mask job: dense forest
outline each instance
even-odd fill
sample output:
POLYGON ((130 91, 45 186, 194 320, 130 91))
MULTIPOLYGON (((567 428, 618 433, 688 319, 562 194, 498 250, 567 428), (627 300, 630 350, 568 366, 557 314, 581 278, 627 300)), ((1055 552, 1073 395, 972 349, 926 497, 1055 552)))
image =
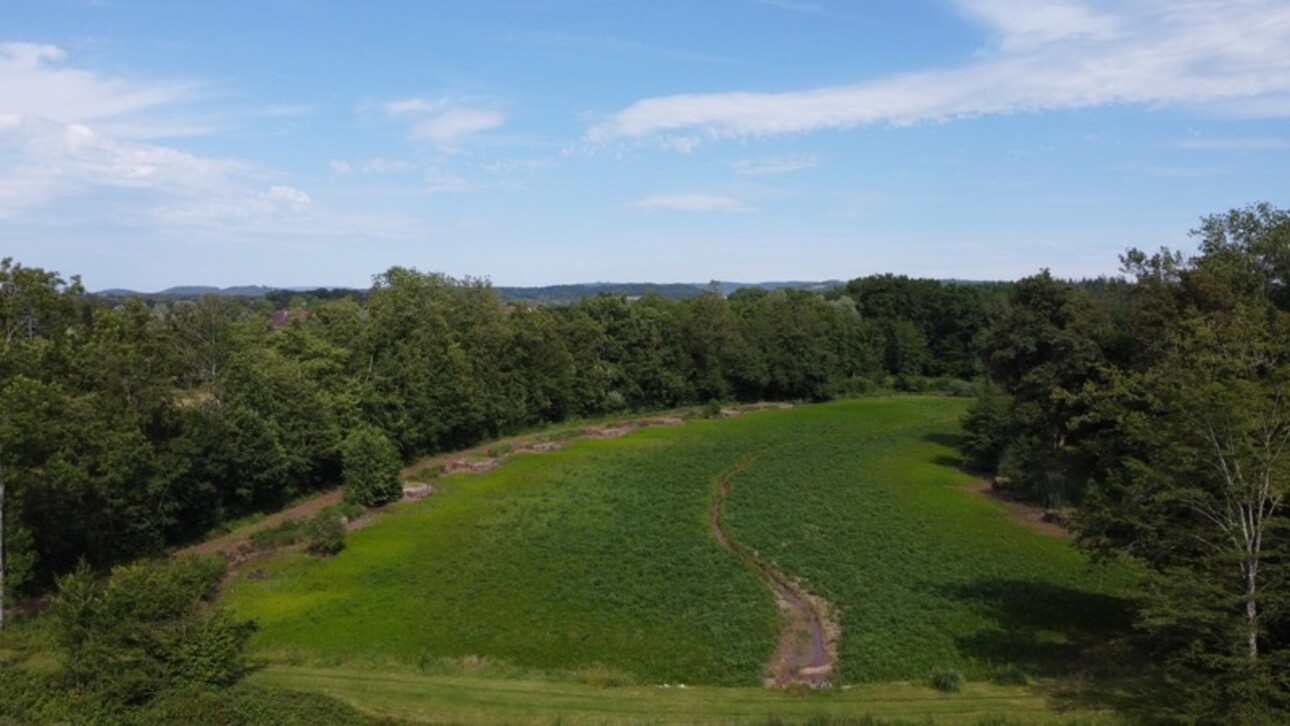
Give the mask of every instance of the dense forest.
MULTIPOLYGON (((488 282, 392 267, 359 296, 274 293, 256 300, 210 296, 169 302, 87 296, 77 278, 4 260, 0 265, 0 489, 5 601, 15 602, 196 540, 232 520, 341 483, 356 446, 406 461, 552 422, 723 401, 819 400, 880 390, 933 391, 977 396, 964 426, 963 451, 971 464, 1018 497, 1069 510, 1079 544, 1098 557, 1129 560, 1145 572, 1135 603, 1142 646, 1177 684, 1182 712, 1252 723, 1290 705, 1290 590, 1284 502, 1290 474, 1290 213, 1262 204, 1202 219, 1198 253, 1127 251, 1122 259, 1125 278, 1064 282, 1045 271, 1014 283, 960 284, 885 275, 857 279, 824 293, 792 289, 711 290, 689 299, 595 295, 570 304, 507 303, 488 282)), ((212 575, 192 575, 186 591, 203 593, 212 575)))

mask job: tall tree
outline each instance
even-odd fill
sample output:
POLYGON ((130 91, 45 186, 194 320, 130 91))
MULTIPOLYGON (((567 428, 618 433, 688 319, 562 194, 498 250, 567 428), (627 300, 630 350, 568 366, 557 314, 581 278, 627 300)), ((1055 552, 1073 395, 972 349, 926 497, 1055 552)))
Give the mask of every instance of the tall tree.
MULTIPOLYGON (((76 319, 77 308, 75 297, 84 291, 77 276, 67 283, 55 273, 14 263, 11 257, 0 258, 0 381, 9 382, 16 375, 27 373, 34 375, 51 373, 51 346, 60 340, 76 319)), ((12 492, 7 485, 13 470, 6 465, 6 455, 12 448, 11 440, 18 434, 12 425, 7 397, 0 394, 0 628, 4 628, 6 597, 6 579, 7 565, 5 543, 11 528, 6 526, 6 503, 12 492)))

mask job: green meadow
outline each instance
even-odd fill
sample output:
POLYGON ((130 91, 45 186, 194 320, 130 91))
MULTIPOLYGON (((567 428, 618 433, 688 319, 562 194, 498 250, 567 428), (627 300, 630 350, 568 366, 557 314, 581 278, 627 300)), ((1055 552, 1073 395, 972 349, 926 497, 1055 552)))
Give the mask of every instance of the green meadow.
MULTIPOLYGON (((758 686, 777 639, 779 618, 773 596, 752 568, 715 544, 708 517, 716 478, 741 463, 721 518, 732 538, 828 601, 842 628, 834 685, 902 683, 954 713, 953 699, 1022 697, 1032 710, 1047 708, 1034 692, 987 683, 1078 676, 1098 661, 1099 649, 1124 623, 1123 603, 1115 596, 1127 574, 1093 566, 1068 541, 1017 525, 1002 505, 970 490, 973 478, 960 470, 954 443, 965 400, 911 396, 843 401, 637 430, 615 439, 580 439, 550 453, 513 455, 492 472, 442 477, 430 498, 394 506, 368 527, 351 533, 342 553, 324 560, 293 552, 244 563, 224 594, 236 614, 259 622, 254 649, 273 665, 256 677, 267 684, 324 692, 378 712, 405 715, 456 678, 485 685, 510 679, 542 690, 572 688, 577 698, 658 699, 659 686, 758 686), (958 670, 969 682, 963 694, 943 695, 922 687, 935 670, 958 670), (383 671, 384 686, 343 685, 341 672, 368 672, 383 671), (412 706, 389 694, 404 677, 424 680, 412 706)), ((702 691, 763 708, 761 688, 702 691)), ((764 712, 714 710, 710 718, 764 717, 764 712)), ((891 715, 921 719, 916 709, 891 715)), ((516 708, 538 708, 536 696, 516 708)))

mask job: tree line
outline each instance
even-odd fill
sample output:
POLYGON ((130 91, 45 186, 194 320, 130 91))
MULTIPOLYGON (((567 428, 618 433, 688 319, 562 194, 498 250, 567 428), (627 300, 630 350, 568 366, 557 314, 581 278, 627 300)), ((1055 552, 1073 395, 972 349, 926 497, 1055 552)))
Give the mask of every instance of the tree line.
POLYGON ((1046 272, 1018 281, 996 319, 981 332, 979 351, 992 391, 976 401, 965 423, 964 451, 978 467, 999 472, 998 482, 1021 496, 1053 506, 1077 504, 1072 521, 1080 545, 1097 557, 1129 560, 1145 572, 1136 595, 1137 623, 1146 648, 1178 687, 1178 711, 1208 722, 1282 723, 1290 706, 1290 557, 1285 499, 1290 486, 1290 211, 1258 204, 1206 217, 1193 235, 1200 243, 1196 253, 1130 250, 1121 257, 1126 280, 1079 285, 1058 281, 1046 272))
POLYGON ((971 378, 981 367, 973 342, 1007 287, 959 285, 889 276, 859 279, 824 295, 797 290, 744 289, 725 297, 715 289, 686 300, 601 294, 563 305, 506 304, 490 283, 395 267, 375 277, 371 289, 357 296, 308 295, 250 301, 212 296, 180 301, 104 300, 85 293, 79 279, 5 260, 0 265, 0 491, 4 598, 10 601, 44 592, 82 562, 99 572, 194 540, 247 513, 275 509, 303 494, 337 484, 345 477, 347 439, 374 453, 349 457, 414 459, 550 422, 728 400, 823 399, 877 386, 924 387, 949 378, 971 378))

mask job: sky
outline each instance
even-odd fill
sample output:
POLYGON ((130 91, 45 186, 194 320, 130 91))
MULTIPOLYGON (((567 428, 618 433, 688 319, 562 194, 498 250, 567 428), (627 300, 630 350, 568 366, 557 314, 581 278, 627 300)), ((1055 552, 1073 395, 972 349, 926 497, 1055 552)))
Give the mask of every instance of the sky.
POLYGON ((180 284, 367 287, 374 276, 396 265, 513 285, 611 281, 685 282, 843 279, 885 273, 934 278, 1015 279, 1047 268, 1063 278, 1118 274, 1118 257, 1127 247, 1195 249, 1189 234, 1203 216, 1260 201, 1290 207, 1290 2, 1275 0, 453 0, 366 3, 316 0, 0 0, 0 257, 82 278, 87 288, 153 291, 180 284))

